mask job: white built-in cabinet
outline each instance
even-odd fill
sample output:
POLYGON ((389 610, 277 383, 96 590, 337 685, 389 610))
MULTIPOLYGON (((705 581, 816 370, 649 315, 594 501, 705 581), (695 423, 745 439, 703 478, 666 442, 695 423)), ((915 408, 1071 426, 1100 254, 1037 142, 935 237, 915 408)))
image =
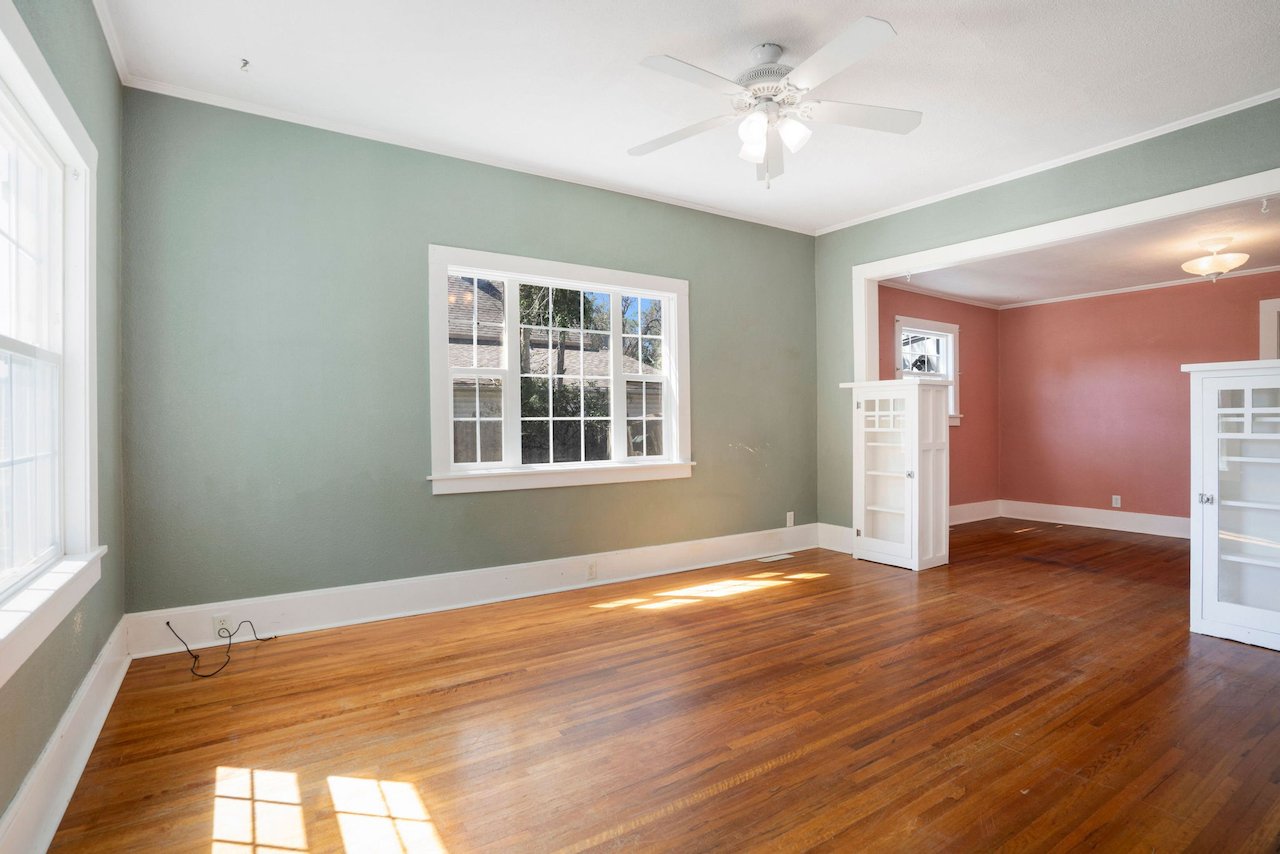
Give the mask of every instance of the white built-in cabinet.
POLYGON ((918 570, 948 563, 949 546, 949 432, 948 393, 949 381, 909 377, 902 380, 841 384, 853 393, 853 557, 918 570))
POLYGON ((1184 365, 1191 379, 1191 631, 1280 650, 1280 360, 1184 365))

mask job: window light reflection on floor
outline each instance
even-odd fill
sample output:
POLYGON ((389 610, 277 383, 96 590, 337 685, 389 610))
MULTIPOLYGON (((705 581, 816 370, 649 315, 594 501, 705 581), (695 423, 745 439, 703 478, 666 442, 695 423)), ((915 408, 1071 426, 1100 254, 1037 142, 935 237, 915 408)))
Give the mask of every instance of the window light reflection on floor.
POLYGON ((304 852, 308 850, 299 790, 296 773, 222 766, 216 768, 212 854, 278 854, 282 852, 304 852))
POLYGON ((749 575, 746 578, 753 579, 762 579, 782 576, 784 573, 774 571, 776 572, 762 572, 749 575))
POLYGON ((670 591, 666 591, 656 594, 662 596, 683 597, 722 598, 756 590, 788 584, 790 582, 774 579, 727 579, 670 591))
POLYGON ((628 598, 592 605, 591 607, 599 609, 611 609, 635 604, 639 604, 649 601, 645 598, 628 598))
POLYGON ((346 854, 448 854, 413 783, 351 777, 329 776, 328 783, 346 854))
POLYGON ((799 580, 808 580, 823 577, 827 577, 829 573, 805 572, 789 574, 785 576, 786 579, 799 580))
POLYGON ((663 610, 688 604, 696 603, 702 600, 687 598, 670 598, 636 606, 636 610, 663 610))

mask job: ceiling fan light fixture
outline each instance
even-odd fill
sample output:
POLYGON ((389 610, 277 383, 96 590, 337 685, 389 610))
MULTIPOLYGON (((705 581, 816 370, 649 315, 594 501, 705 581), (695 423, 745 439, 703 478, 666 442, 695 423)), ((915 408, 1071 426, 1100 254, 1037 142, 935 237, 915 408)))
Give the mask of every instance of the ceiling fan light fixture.
POLYGON ((757 144, 763 149, 769 125, 768 116, 764 110, 756 109, 747 115, 739 125, 738 134, 745 146, 752 146, 757 144))
POLYGON ((742 159, 751 163, 760 164, 764 162, 766 154, 766 139, 762 136, 758 141, 754 140, 744 143, 741 148, 738 156, 742 159))
POLYGON ((783 142, 792 154, 798 153, 810 139, 813 131, 794 117, 786 116, 777 121, 777 129, 783 142))
POLYGON ((1230 236, 1200 241, 1199 245, 1212 254, 1190 260, 1182 265, 1182 269, 1189 274, 1207 277, 1212 281, 1246 263, 1250 256, 1245 253, 1236 253, 1218 254, 1221 250, 1227 248, 1234 240, 1230 236))

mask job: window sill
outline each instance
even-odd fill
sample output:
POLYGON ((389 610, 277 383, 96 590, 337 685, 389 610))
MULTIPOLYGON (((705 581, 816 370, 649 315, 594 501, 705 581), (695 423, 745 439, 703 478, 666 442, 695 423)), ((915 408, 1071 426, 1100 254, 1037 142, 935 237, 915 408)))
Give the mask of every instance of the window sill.
POLYGON ((953 427, 960 426, 961 424, 962 415, 949 415, 949 425, 953 427))
POLYGON ((0 686, 6 682, 75 608, 101 576, 101 559, 108 549, 105 545, 88 554, 67 556, 36 577, 0 604, 0 686))
POLYGON ((620 462, 577 467, 568 467, 517 469, 494 469, 429 476, 433 494, 449 494, 530 489, 682 478, 691 477, 694 462, 676 462, 642 463, 620 462))

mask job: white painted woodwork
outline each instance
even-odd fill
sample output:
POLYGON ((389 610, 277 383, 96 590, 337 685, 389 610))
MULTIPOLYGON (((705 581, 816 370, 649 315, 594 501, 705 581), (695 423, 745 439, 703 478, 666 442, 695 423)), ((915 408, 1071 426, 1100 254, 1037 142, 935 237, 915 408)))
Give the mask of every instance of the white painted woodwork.
POLYGON ((949 562, 949 440, 948 381, 912 377, 889 381, 841 384, 853 392, 853 515, 855 531, 852 556, 918 571, 949 562))
POLYGON ((1280 359, 1182 366, 1191 376, 1191 630, 1196 632, 1280 650, 1280 359))

